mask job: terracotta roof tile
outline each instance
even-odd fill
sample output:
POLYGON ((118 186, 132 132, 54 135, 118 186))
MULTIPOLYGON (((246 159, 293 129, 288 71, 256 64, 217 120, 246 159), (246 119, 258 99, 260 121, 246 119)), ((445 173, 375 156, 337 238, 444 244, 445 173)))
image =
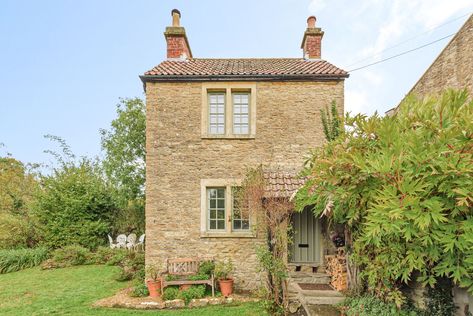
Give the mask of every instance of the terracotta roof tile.
POLYGON ((269 197, 290 197, 304 184, 306 179, 298 176, 294 173, 282 171, 265 171, 263 174, 266 184, 265 195, 269 197))
POLYGON ((208 77, 221 77, 256 78, 286 77, 335 78, 344 78, 348 77, 348 73, 324 60, 308 60, 300 58, 273 58, 251 59, 211 59, 196 58, 187 60, 166 60, 144 74, 143 80, 154 78, 160 79, 184 77, 188 79, 208 77))

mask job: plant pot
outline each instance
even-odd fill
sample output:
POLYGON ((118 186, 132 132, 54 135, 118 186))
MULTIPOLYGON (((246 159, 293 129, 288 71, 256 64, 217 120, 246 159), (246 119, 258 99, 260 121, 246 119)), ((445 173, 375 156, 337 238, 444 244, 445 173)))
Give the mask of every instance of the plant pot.
POLYGON ((159 280, 147 280, 146 282, 150 297, 156 298, 161 296, 161 281, 159 280))
POLYGON ((223 296, 226 297, 230 296, 233 292, 233 286, 234 280, 232 279, 218 279, 220 290, 223 296))
POLYGON ((185 285, 180 285, 179 288, 180 291, 189 289, 192 285, 188 284, 183 284, 185 285))

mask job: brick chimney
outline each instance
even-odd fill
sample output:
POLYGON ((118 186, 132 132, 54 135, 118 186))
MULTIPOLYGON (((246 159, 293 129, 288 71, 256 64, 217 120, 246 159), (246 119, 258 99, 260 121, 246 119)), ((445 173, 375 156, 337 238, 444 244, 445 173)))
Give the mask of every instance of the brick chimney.
POLYGON ((316 20, 316 16, 310 16, 307 20, 308 25, 303 38, 301 46, 303 50, 303 55, 305 59, 321 59, 321 44, 324 33, 321 28, 315 27, 316 20))
POLYGON ((167 59, 183 59, 192 58, 192 54, 188 40, 185 31, 184 27, 180 27, 180 20, 181 14, 179 10, 173 9, 171 13, 172 15, 172 26, 167 26, 164 34, 167 44, 167 59))

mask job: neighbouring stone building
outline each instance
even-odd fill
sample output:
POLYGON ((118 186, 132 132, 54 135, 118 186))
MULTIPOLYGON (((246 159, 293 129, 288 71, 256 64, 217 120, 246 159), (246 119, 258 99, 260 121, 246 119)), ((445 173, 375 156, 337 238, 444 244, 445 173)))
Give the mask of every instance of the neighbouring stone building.
POLYGON ((437 94, 446 88, 462 89, 467 88, 472 94, 473 90, 473 14, 465 23, 423 75, 409 92, 421 96, 437 94))
MULTIPOLYGON (((427 70, 408 93, 423 97, 441 94, 446 88, 461 89, 465 88, 469 91, 470 97, 473 92, 473 14, 472 14, 427 70)), ((454 301, 458 308, 456 314, 459 316, 465 316, 469 313, 473 314, 473 297, 467 293, 465 289, 454 287, 454 301)), ((415 284, 413 289, 414 297, 422 306, 425 289, 418 284, 415 284)), ((388 111, 388 115, 394 113, 395 109, 388 111)))
MULTIPOLYGON (((287 185, 302 166, 305 156, 311 148, 321 145, 325 139, 320 121, 320 110, 335 100, 343 113, 344 95, 344 79, 348 77, 347 73, 321 58, 321 42, 324 32, 315 25, 316 17, 309 17, 302 43, 303 58, 286 58, 218 59, 194 58, 184 28, 180 26, 180 12, 172 10, 173 23, 164 33, 167 43, 167 59, 141 76, 145 88, 147 123, 146 136, 147 162, 146 207, 146 264, 160 264, 167 258, 214 256, 216 260, 231 259, 235 267, 235 287, 242 289, 253 289, 260 285, 255 246, 264 242, 265 236, 254 230, 255 220, 240 213, 233 204, 233 188, 239 185, 248 168, 262 165, 275 172, 268 175, 276 187, 287 185)), ((297 219, 301 232, 297 243, 290 259, 297 264, 323 265, 324 245, 319 222, 306 212, 297 219)))

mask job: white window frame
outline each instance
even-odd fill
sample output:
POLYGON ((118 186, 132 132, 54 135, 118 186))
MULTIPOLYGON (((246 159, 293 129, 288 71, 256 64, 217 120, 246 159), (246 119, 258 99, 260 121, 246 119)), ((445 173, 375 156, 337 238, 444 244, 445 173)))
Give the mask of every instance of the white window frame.
POLYGON ((208 93, 208 135, 225 135, 226 131, 226 114, 227 110, 226 101, 226 92, 219 92, 216 91, 208 93), (212 97, 217 97, 217 102, 215 103, 212 102, 212 97), (216 132, 212 131, 212 127, 216 127, 216 132), (223 102, 220 102, 219 99, 222 99, 223 102), (215 109, 213 112, 213 107, 215 109), (218 130, 221 128, 221 131, 218 130))
POLYGON ((256 83, 228 82, 207 82, 202 84, 202 107, 201 130, 201 137, 204 139, 223 138, 246 139, 254 139, 256 134, 256 111, 257 107, 256 100, 256 96, 257 92, 256 87, 256 83), (234 104, 233 99, 235 94, 248 94, 248 133, 234 133, 234 104), (222 94, 223 92, 225 96, 224 125, 224 133, 220 134, 215 133, 211 133, 210 122, 211 124, 210 101, 210 96, 214 94, 222 94))
POLYGON ((232 131, 233 135, 250 135, 250 124, 251 96, 251 92, 241 92, 233 91, 232 94, 232 131), (246 102, 242 101, 243 95, 246 99, 246 102), (243 128, 247 128, 245 132, 243 132, 243 128), (240 101, 237 101, 237 98, 240 98, 240 101), (244 109, 246 106, 246 112, 244 109))
POLYGON ((250 215, 249 222, 249 229, 233 229, 233 195, 232 188, 240 186, 242 181, 239 179, 229 178, 231 179, 201 179, 201 235, 202 238, 209 237, 225 237, 248 238, 252 238, 256 237, 255 222, 256 222, 254 217, 250 215), (225 229, 210 229, 210 217, 209 219, 210 212, 208 194, 208 189, 225 188, 225 229))

